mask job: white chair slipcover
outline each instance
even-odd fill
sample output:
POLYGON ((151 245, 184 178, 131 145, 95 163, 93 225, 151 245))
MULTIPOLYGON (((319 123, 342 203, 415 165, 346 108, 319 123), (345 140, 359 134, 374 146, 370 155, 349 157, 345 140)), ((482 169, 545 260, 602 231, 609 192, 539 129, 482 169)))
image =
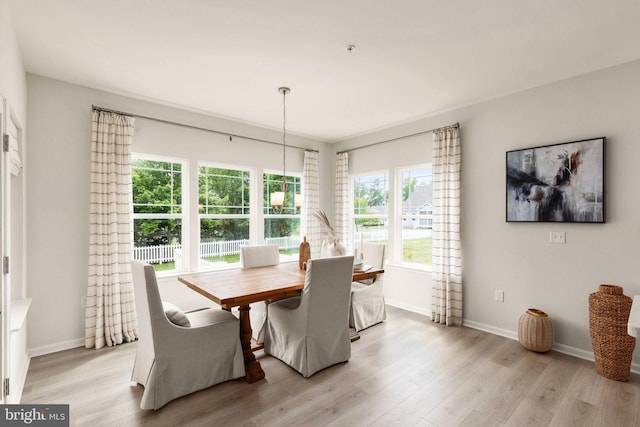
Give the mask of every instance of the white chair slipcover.
POLYGON ((159 409, 171 400, 231 379, 243 377, 245 373, 243 354, 239 337, 239 320, 229 312, 217 309, 205 309, 185 314, 191 325, 187 327, 177 326, 169 321, 165 313, 158 288, 155 272, 151 265, 133 259, 132 269, 137 315, 139 336, 135 361, 131 380, 143 386, 144 390, 140 405, 141 409, 159 409))
POLYGON ((307 269, 304 287, 301 296, 283 299, 269 304, 264 347, 265 352, 281 360, 307 378, 320 370, 335 364, 349 360, 351 353, 351 345, 348 328, 349 304, 353 265, 353 256, 336 257, 310 260, 307 269))
MULTIPOLYGON (((376 278, 372 280, 363 282, 353 282, 351 288, 351 304, 349 325, 357 331, 359 331, 386 320, 386 312, 383 288, 384 274, 378 274, 376 278)), ((364 265, 370 265, 375 268, 383 268, 384 260, 385 244, 363 243, 362 252, 364 265)))
MULTIPOLYGON (((241 247, 240 258, 241 265, 243 269, 277 265, 279 264, 279 249, 277 245, 263 245, 259 246, 247 246, 241 247)), ((252 338, 258 343, 264 343, 264 331, 267 313, 267 302, 259 302, 251 304, 249 313, 252 330, 252 338)))

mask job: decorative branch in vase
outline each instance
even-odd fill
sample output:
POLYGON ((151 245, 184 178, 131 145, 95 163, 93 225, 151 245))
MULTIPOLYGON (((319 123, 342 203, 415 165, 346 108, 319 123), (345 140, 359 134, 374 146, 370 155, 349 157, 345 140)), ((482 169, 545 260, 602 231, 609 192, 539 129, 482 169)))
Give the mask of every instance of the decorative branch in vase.
POLYGON ((313 215, 319 222, 325 234, 322 245, 321 252, 321 257, 340 256, 346 254, 346 248, 342 243, 336 232, 331 225, 329 220, 323 210, 319 209, 319 210, 314 211, 313 215))

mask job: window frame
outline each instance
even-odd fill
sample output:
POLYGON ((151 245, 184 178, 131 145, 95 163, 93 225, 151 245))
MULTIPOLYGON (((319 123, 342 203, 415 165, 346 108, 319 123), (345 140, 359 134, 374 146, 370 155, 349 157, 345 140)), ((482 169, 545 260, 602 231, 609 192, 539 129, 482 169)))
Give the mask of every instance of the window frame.
POLYGON ((391 241, 393 233, 391 229, 391 224, 390 220, 392 216, 392 176, 389 170, 384 169, 351 174, 349 176, 350 195, 352 223, 352 238, 353 246, 361 255, 362 251, 361 243, 372 240, 356 239, 359 232, 356 224, 356 220, 379 219, 386 228, 386 241, 387 249, 385 252, 385 259, 390 259, 390 251, 391 241), (386 214, 355 214, 356 206, 356 179, 359 177, 384 175, 386 179, 386 214))
MULTIPOLYGON (((268 209, 271 212, 271 207, 269 202, 269 194, 265 195, 265 175, 277 175, 282 177, 282 171, 270 169, 263 169, 261 177, 262 186, 262 190, 260 194, 262 206, 260 212, 262 218, 261 223, 262 231, 261 240, 263 244, 267 244, 267 229, 266 222, 270 219, 298 219, 298 229, 297 242, 293 249, 292 254, 288 255, 280 254, 280 262, 292 262, 298 260, 299 243, 302 239, 300 228, 302 219, 301 208, 296 214, 284 213, 279 214, 264 212, 268 209)), ((287 172, 286 178, 293 178, 295 186, 293 190, 294 194, 301 194, 303 183, 303 173, 291 172, 287 172), (301 192, 296 193, 296 188, 301 192)), ((287 185, 292 185, 289 181, 287 185)), ((294 233, 290 236, 296 236, 294 233)), ((295 195, 294 202, 295 204, 295 195)))
POLYGON ((197 211, 197 249, 194 255, 198 261, 198 266, 196 271, 201 272, 229 268, 236 268, 240 266, 240 262, 234 263, 228 263, 222 266, 207 268, 202 268, 200 261, 200 246, 202 242, 201 227, 201 223, 202 219, 245 219, 249 221, 249 235, 247 240, 251 243, 254 240, 251 235, 255 234, 255 218, 257 214, 252 198, 255 191, 256 185, 255 180, 256 172, 255 168, 201 160, 197 160, 197 164, 196 185, 198 204, 200 199, 200 168, 212 168, 241 171, 248 173, 248 179, 249 183, 248 196, 249 206, 247 207, 248 213, 234 214, 219 214, 201 213, 199 203, 197 211))
POLYGON ((180 184, 181 194, 180 213, 135 213, 133 197, 133 180, 132 178, 131 213, 131 236, 132 260, 135 248, 135 233, 134 229, 136 220, 155 219, 176 219, 180 221, 180 241, 182 260, 180 268, 176 268, 169 270, 155 270, 158 276, 177 274, 188 270, 188 252, 187 248, 188 244, 189 229, 188 218, 189 204, 188 200, 189 168, 189 160, 184 158, 175 157, 133 152, 131 155, 131 167, 132 177, 134 167, 133 162, 137 160, 142 160, 166 163, 181 164, 180 172, 181 176, 180 184))
MULTIPOLYGON (((404 172, 408 171, 428 168, 432 170, 431 178, 433 174, 433 163, 419 163, 395 168, 396 184, 395 210, 397 213, 394 226, 396 229, 397 255, 395 258, 395 264, 406 268, 430 271, 432 271, 432 263, 427 264, 404 261, 404 220, 407 215, 403 211, 403 200, 404 172)), ((431 214, 416 214, 410 215, 413 219, 417 220, 424 219, 433 221, 433 210, 431 214)), ((430 226, 426 229, 432 230, 432 221, 430 226)), ((432 198, 431 205, 433 209, 432 198)))

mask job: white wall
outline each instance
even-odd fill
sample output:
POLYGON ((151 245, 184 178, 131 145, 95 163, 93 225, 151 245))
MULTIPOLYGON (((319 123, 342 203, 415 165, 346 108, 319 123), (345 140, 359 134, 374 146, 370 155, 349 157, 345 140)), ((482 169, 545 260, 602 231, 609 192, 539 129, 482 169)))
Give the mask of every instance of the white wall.
MULTIPOLYGON (((26 78, 29 89, 29 128, 30 142, 28 155, 30 159, 28 200, 29 206, 28 258, 30 263, 29 291, 33 301, 29 318, 32 325, 29 335, 29 346, 34 354, 40 354, 84 344, 84 311, 81 307, 87 284, 90 139, 91 105, 99 106, 277 142, 281 141, 281 131, 262 129, 66 83, 30 74, 26 78)), ((204 131, 164 124, 140 118, 136 122, 133 151, 186 158, 194 162, 200 160, 282 170, 282 150, 280 146, 235 138, 231 143, 227 137, 204 131)), ((320 150, 320 167, 323 168, 325 144, 288 134, 287 144, 320 150)), ((302 172, 302 150, 290 149, 287 153, 287 170, 302 172)), ((172 278, 161 281, 163 288, 179 287, 177 293, 182 297, 189 294, 182 291, 185 287, 172 278)), ((326 189, 330 183, 330 178, 325 174, 321 179, 326 189)), ((321 200, 331 200, 331 194, 322 193, 321 200)), ((196 300, 194 306, 202 301, 196 300)))
MULTIPOLYGON (((13 119, 21 126, 26 126, 27 120, 27 88, 24 68, 18 46, 10 16, 8 0, 0 0, 0 95, 6 99, 13 119)), ((12 215, 16 218, 11 222, 12 236, 11 261, 12 299, 22 298, 25 292, 26 268, 24 257, 24 242, 18 238, 22 236, 25 225, 21 216, 23 209, 23 196, 25 189, 23 177, 18 178, 12 177, 12 215)), ((7 403, 18 403, 28 366, 28 357, 26 340, 27 334, 27 325, 7 337, 7 341, 10 345, 10 356, 8 376, 11 380, 11 392, 7 399, 7 403)), ((26 165, 26 156, 23 160, 26 165)), ((22 137, 27 137, 25 132, 22 137)))
MULTIPOLYGON (((638 218, 640 199, 637 195, 637 184, 640 180, 640 122, 637 117, 640 109, 639 61, 560 82, 420 120, 379 133, 352 139, 336 145, 339 150, 453 123, 460 122, 463 151, 462 184, 462 226, 464 265, 464 320, 466 324, 509 336, 516 337, 518 317, 531 306, 548 312, 554 326, 556 349, 588 358, 592 351, 588 322, 588 295, 597 290, 599 284, 610 283, 623 286, 626 295, 640 294, 640 222, 638 218), (577 140, 606 135, 606 224, 505 223, 505 153, 509 150, 577 140), (549 244, 549 232, 566 231, 567 244, 549 244), (504 289, 505 303, 494 302, 495 289, 504 289)), ((385 279, 385 286, 401 303, 418 305, 430 312, 428 296, 420 304, 413 299, 416 286, 428 286, 430 281, 426 272, 410 281, 385 279)), ((414 153, 401 148, 401 141, 388 144, 399 149, 386 153, 384 161, 390 164, 414 163, 414 153)), ((369 148, 353 152, 354 160, 368 154, 369 148)), ((635 364, 640 360, 636 351, 635 364)))

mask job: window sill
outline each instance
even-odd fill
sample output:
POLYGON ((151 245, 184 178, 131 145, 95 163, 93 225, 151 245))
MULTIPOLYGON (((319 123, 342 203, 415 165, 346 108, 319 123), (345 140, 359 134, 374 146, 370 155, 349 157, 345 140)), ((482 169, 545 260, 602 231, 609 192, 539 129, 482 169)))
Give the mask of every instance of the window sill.
POLYGON ((421 272, 430 273, 434 270, 432 266, 423 266, 412 264, 407 264, 393 263, 386 261, 385 266, 393 269, 402 270, 413 272, 421 272))
MULTIPOLYGON (((158 279, 171 278, 177 278, 178 276, 190 274, 204 273, 218 271, 231 270, 235 269, 239 269, 242 267, 238 264, 234 265, 228 266, 212 269, 193 271, 193 272, 185 270, 183 271, 168 271, 156 272, 156 276, 158 279)), ((291 260, 287 261, 282 261, 279 263, 283 264, 297 262, 297 260, 291 260)))

